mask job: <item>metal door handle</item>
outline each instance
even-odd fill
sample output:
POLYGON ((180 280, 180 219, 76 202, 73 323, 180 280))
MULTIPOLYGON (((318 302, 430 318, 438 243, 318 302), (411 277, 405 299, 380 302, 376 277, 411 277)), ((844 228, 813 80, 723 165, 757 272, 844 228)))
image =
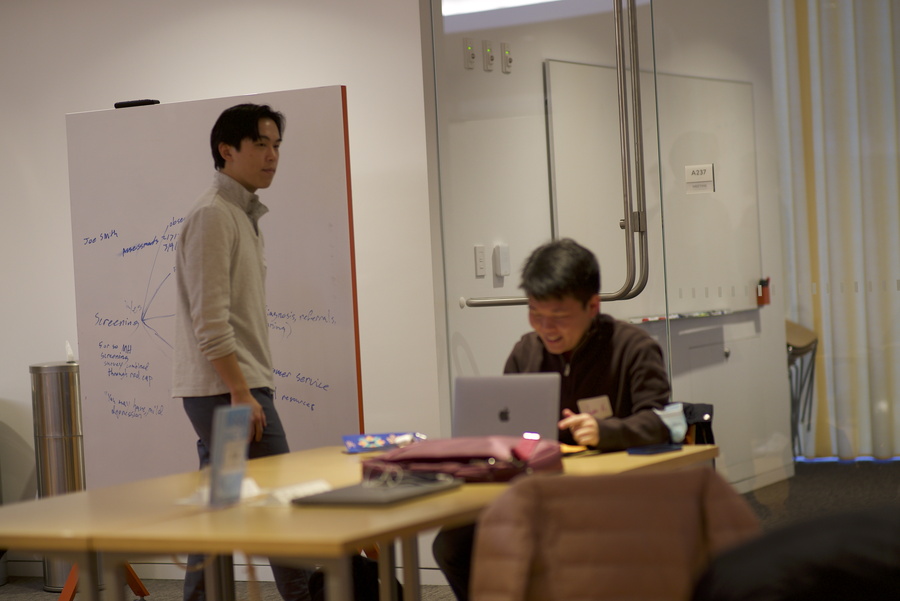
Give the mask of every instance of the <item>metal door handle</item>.
MULTIPOLYGON (((646 191, 644 183, 644 168, 640 76, 638 53, 637 24, 635 0, 615 0, 614 5, 616 32, 616 61, 618 92, 618 101, 623 187, 623 204, 625 217, 618 224, 626 233, 625 251, 626 255, 626 277, 624 285, 616 292, 600 295, 602 301, 624 300, 634 298, 645 289, 649 276, 648 239, 646 209, 646 191), (634 154, 636 203, 633 199, 628 119, 627 67, 625 61, 625 20, 623 16, 622 2, 627 2, 630 47, 632 108, 634 120, 634 154), (635 266, 634 237, 636 233, 638 237, 640 265, 639 274, 635 266)), ((527 297, 486 297, 460 299, 460 307, 486 307, 523 305, 528 303, 527 297)))

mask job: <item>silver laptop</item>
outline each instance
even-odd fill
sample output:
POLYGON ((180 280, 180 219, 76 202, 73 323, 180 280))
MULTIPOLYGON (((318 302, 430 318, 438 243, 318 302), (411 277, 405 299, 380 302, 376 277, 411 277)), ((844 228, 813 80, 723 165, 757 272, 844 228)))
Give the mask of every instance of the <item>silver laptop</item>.
POLYGON ((512 435, 520 436, 525 432, 537 432, 543 439, 558 440, 557 424, 561 417, 559 406, 561 379, 559 373, 530 373, 495 376, 469 376, 456 378, 453 396, 452 436, 512 435))

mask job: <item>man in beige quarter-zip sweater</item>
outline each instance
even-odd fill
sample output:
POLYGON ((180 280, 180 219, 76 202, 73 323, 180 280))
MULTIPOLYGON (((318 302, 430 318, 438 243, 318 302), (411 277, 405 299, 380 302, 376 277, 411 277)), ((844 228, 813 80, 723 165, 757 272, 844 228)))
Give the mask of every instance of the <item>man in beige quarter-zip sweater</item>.
MULTIPOLYGON (((285 118, 266 105, 242 104, 223 111, 212 129, 210 141, 216 171, 212 185, 196 202, 183 222, 176 249, 176 334, 172 396, 182 398, 185 410, 199 438, 197 445, 201 468, 209 462, 214 409, 221 406, 242 405, 251 408, 249 458, 254 458, 290 452, 285 433, 274 403, 274 375, 268 336, 265 291, 266 268, 263 237, 258 220, 269 211, 255 192, 270 186, 277 170, 285 118)), ((309 601, 308 577, 311 572, 279 565, 271 565, 277 587, 285 601, 309 601)), ((206 601, 201 557, 191 555, 184 590, 184 601, 206 601)))

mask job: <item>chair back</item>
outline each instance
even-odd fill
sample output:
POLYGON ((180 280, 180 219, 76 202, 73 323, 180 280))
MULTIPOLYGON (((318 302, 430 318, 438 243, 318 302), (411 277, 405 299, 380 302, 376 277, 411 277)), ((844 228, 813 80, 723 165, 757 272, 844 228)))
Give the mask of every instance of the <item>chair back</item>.
POLYGON ((702 403, 682 403, 686 421, 688 426, 687 433, 684 440, 685 444, 715 444, 715 440, 712 427, 713 413, 713 405, 702 403))
POLYGON ((479 518, 472 564, 471 597, 474 601, 685 601, 711 557, 758 534, 759 520, 745 499, 710 467, 683 470, 591 476, 554 476, 536 475, 519 478, 483 512, 479 518))

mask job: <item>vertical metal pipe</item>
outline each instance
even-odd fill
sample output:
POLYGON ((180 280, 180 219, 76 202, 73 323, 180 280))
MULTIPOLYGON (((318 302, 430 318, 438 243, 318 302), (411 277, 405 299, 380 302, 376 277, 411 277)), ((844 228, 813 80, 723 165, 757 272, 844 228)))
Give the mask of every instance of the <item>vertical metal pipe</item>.
POLYGON ((624 217, 626 266, 626 277, 622 288, 611 294, 601 296, 605 300, 617 300, 625 297, 633 288, 635 276, 633 239, 634 227, 632 217, 633 207, 632 196, 630 147, 628 122, 627 87, 627 66, 625 62, 625 37, 624 20, 621 0, 615 0, 614 5, 616 57, 621 160, 622 172, 624 217))
POLYGON ((646 194, 643 141, 642 118, 642 106, 636 7, 635 0, 628 0, 629 6, 628 12, 630 35, 630 50, 632 85, 632 109, 634 136, 634 158, 636 201, 632 203, 632 209, 638 221, 640 267, 637 283, 623 298, 632 298, 641 293, 646 286, 649 275, 649 256, 646 217, 646 194))

